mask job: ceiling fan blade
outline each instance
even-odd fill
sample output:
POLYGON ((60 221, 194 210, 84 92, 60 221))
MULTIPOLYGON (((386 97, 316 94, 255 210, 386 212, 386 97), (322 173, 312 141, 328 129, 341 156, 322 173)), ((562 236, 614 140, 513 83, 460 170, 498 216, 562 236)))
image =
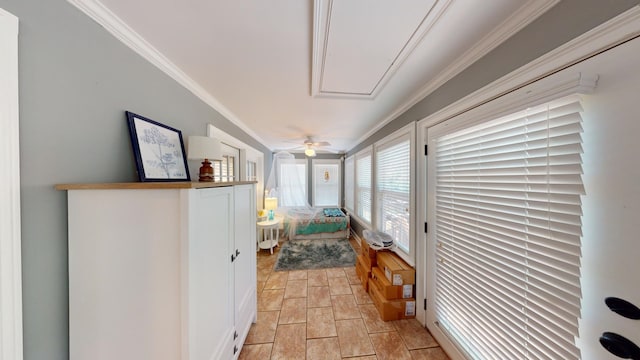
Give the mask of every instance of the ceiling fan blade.
POLYGON ((321 141, 319 142, 315 142, 311 145, 316 146, 331 146, 331 144, 329 142, 325 141, 321 141))

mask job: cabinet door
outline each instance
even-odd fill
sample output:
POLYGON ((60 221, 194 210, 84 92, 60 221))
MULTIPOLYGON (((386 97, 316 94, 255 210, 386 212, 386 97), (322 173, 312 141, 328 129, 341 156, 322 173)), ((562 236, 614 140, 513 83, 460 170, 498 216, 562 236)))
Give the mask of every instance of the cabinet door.
POLYGON ((233 311, 233 283, 231 259, 234 227, 233 218, 233 187, 222 187, 220 188, 194 189, 189 191, 188 262, 188 326, 189 360, 229 359, 233 351, 234 316, 233 311))
POLYGON ((235 246, 238 256, 234 263, 235 295, 236 310, 235 315, 235 324, 238 337, 236 342, 238 350, 243 343, 249 330, 251 323, 255 321, 257 304, 256 293, 256 219, 255 192, 255 185, 235 185, 234 198, 235 209, 234 213, 235 225, 235 246))

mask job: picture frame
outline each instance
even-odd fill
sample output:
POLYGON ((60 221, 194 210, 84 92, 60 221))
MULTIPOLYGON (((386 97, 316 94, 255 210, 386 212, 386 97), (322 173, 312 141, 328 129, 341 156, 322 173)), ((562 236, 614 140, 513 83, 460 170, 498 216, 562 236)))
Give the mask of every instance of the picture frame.
POLYGON ((184 144, 181 131, 132 112, 125 111, 138 175, 140 182, 165 182, 190 181, 190 177, 184 144))

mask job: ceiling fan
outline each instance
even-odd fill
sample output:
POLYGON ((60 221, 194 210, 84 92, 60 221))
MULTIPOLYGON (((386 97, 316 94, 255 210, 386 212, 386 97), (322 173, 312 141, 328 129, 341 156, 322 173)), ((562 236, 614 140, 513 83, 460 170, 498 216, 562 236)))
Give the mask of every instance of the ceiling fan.
POLYGON ((329 142, 325 141, 313 141, 313 139, 309 136, 307 136, 303 143, 305 155, 309 157, 314 157, 316 154, 316 148, 323 147, 327 147, 332 145, 329 142))

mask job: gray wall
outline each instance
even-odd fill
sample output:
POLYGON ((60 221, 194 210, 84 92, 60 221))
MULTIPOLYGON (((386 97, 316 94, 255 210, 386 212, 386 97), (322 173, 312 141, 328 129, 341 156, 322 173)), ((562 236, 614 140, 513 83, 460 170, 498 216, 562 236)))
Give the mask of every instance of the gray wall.
POLYGON ((411 122, 418 121, 430 115, 526 64, 640 3, 640 0, 561 0, 558 4, 466 69, 400 115, 370 137, 347 152, 347 155, 351 155, 381 139, 411 122))
MULTIPOLYGON (((446 83, 420 101, 368 138, 347 152, 347 156, 353 154, 412 122, 419 121, 530 62, 640 3, 640 0, 562 0, 547 12, 446 83)), ((363 225, 352 219, 352 228, 360 235, 363 229, 363 225)))
MULTIPOLYGON (((53 188, 56 183, 77 182, 110 182, 137 181, 124 111, 129 110, 182 130, 183 135, 206 135, 206 124, 211 123, 242 141, 265 153, 266 168, 271 162, 271 152, 246 134, 187 90, 121 43, 101 27, 64 0, 0 0, 0 7, 20 18, 19 48, 20 132, 23 279, 24 354, 26 360, 41 359, 68 359, 68 305, 66 193, 53 188)), ((199 163, 189 162, 192 178, 197 172, 199 163)), ((118 267, 118 259, 113 259, 113 265, 118 267)))

